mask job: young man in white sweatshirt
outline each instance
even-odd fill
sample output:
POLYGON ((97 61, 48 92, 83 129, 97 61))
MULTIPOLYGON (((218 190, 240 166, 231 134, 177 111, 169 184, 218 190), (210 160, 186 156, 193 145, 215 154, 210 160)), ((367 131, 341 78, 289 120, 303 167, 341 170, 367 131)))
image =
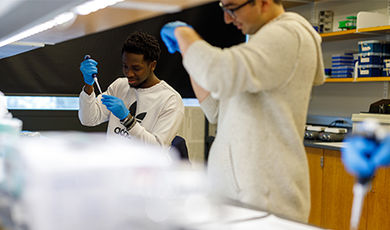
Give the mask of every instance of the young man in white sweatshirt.
POLYGON ((79 97, 80 101, 79 119, 83 125, 90 126, 94 126, 102 123, 108 121, 107 134, 139 139, 146 143, 157 144, 163 146, 169 146, 176 134, 180 126, 184 116, 184 107, 181 96, 170 86, 164 80, 159 80, 154 73, 160 53, 160 49, 157 39, 148 34, 140 32, 134 32, 128 37, 123 46, 122 51, 122 68, 124 76, 119 78, 112 83, 106 91, 96 97, 93 87, 94 80, 93 75, 98 73, 96 60, 91 59, 87 59, 82 62, 80 68, 84 78, 85 84, 79 97))
POLYGON ((221 0, 220 5, 224 13, 225 23, 232 23, 244 34, 250 35, 249 41, 229 48, 223 49, 211 46, 198 35, 192 27, 182 22, 170 22, 161 29, 161 35, 170 52, 181 51, 184 66, 192 78, 193 88, 204 112, 211 123, 218 123, 216 137, 210 151, 208 166, 208 174, 216 191, 220 194, 287 218, 307 222, 310 209, 310 195, 309 172, 303 141, 304 129, 312 86, 322 84, 324 79, 321 45, 321 38, 308 22, 298 14, 285 12, 280 0, 221 0))

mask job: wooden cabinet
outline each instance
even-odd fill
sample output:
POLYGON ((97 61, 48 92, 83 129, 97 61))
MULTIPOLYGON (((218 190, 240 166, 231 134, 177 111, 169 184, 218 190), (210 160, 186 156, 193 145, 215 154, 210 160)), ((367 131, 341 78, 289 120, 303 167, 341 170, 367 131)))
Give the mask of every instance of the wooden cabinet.
MULTIPOLYGON (((324 149, 322 188, 322 200, 323 200, 321 209, 322 213, 321 226, 332 229, 349 229, 349 226, 353 196, 352 188, 353 190, 354 178, 346 172, 341 161, 340 152, 341 151, 329 150, 324 149)), ((364 208, 361 216, 359 229, 365 229, 365 222, 366 208, 364 208)))
POLYGON ((310 179, 311 203, 311 210, 309 218, 309 223, 317 226, 321 226, 321 222, 322 192, 322 185, 323 171, 321 166, 323 159, 323 150, 319 148, 314 148, 306 147, 307 156, 309 167, 310 179))
POLYGON ((367 198, 368 204, 368 211, 369 215, 367 217, 367 229, 371 230, 372 229, 390 229, 390 167, 385 169, 379 169, 374 179, 371 191, 369 193, 367 198))
MULTIPOLYGON (((348 230, 349 226, 352 204, 353 194, 352 190, 354 182, 354 178, 346 172, 341 161, 341 155, 340 151, 317 148, 307 147, 306 148, 310 172, 311 192, 311 210, 309 219, 309 223, 318 226, 329 229, 344 230, 348 230)), ((389 216, 390 210, 390 169, 380 169, 377 173, 374 179, 372 187, 366 196, 359 227, 359 230, 390 229, 390 220, 389 216)))

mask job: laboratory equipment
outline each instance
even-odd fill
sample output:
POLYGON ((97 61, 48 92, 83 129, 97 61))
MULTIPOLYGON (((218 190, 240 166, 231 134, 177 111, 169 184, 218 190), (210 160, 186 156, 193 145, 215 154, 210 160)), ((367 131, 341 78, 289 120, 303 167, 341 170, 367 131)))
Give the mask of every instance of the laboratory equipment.
POLYGON ((319 16, 319 33, 325 33, 332 32, 333 24, 333 15, 334 15, 333 11, 327 10, 323 10, 325 11, 320 11, 319 16))
MULTIPOLYGON (((359 222, 364 201, 364 198, 368 190, 371 186, 372 179, 374 175, 373 174, 365 177, 359 176, 353 187, 353 201, 351 213, 350 226, 350 230, 357 230, 359 226, 359 222)), ((374 119, 366 119, 359 125, 354 133, 355 135, 359 135, 363 136, 368 139, 372 140, 379 143, 386 135, 386 131, 380 126, 378 121, 374 119)), ((368 154, 367 158, 371 157, 368 154)))
MULTIPOLYGON (((95 82, 100 94, 102 94, 102 91, 98 82, 97 78, 97 74, 93 74, 92 76, 93 76, 95 82)), ((84 60, 90 59, 92 57, 90 55, 86 55, 84 58, 84 60)))
POLYGON ((105 134, 91 134, 72 132, 49 133, 45 132, 38 138, 20 138, 12 153, 4 159, 7 166, 5 174, 5 186, 0 186, 0 222, 0 226, 5 223, 4 218, 12 218, 12 226, 3 226, 7 229, 20 230, 24 229, 35 230, 65 230, 70 229, 77 230, 92 229, 96 230, 145 229, 161 230, 184 229, 186 225, 205 222, 212 215, 220 215, 219 207, 213 206, 207 194, 206 179, 203 166, 189 165, 179 159, 175 152, 134 140, 124 140, 120 138, 107 138, 105 134), (8 210, 11 215, 3 215, 8 210), (94 146, 89 145, 94 140, 94 146), (7 198, 7 203, 1 201, 7 198))

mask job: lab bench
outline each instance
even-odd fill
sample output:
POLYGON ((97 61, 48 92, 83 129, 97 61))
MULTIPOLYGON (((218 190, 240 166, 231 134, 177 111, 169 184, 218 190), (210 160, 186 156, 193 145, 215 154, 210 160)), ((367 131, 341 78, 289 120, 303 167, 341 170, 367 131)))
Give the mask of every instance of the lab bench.
POLYGON ((306 147, 319 148, 333 150, 341 150, 342 144, 342 142, 325 142, 313 140, 304 140, 304 146, 306 147))
MULTIPOLYGON (((211 208, 208 213, 209 215, 204 218, 205 222, 187 224, 183 224, 183 226, 179 226, 174 224, 170 227, 168 229, 205 230, 223 230, 228 229, 232 230, 253 229, 273 229, 296 230, 320 230, 321 228, 315 226, 294 221, 283 218, 257 209, 234 201, 230 201, 220 205, 217 207, 209 207, 211 208), (221 213, 212 213, 216 210, 223 212, 221 213)), ((13 212, 12 207, 4 194, 0 194, 0 230, 6 230, 10 229, 17 230, 27 230, 31 228, 24 223, 18 223, 13 216, 13 212)), ((126 223, 129 227, 133 225, 138 227, 136 229, 157 229, 155 228, 139 228, 139 224, 128 222, 126 223)), ((167 227, 156 228, 158 229, 162 229, 166 230, 167 227)), ((119 227, 114 225, 112 229, 116 229, 119 227)))
MULTIPOLYGON (((341 160, 341 143, 306 141, 304 143, 307 155, 310 173, 311 195, 311 210, 309 218, 309 223, 323 228, 341 230, 348 230, 351 212, 353 194, 352 189, 355 179, 345 170, 341 160)), ((387 217, 390 212, 390 195, 389 191, 390 185, 390 168, 378 170, 375 176, 370 189, 365 198, 360 223, 359 230, 390 229, 390 218, 387 217)))

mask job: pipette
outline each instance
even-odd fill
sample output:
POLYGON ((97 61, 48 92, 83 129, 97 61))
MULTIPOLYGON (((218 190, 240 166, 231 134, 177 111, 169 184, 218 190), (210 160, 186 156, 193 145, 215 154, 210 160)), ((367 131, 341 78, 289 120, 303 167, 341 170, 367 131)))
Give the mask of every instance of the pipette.
MULTIPOLYGON (((359 222, 363 205, 364 198, 368 190, 371 186, 372 179, 374 175, 369 175, 371 176, 365 177, 357 178, 357 182, 354 184, 353 191, 353 201, 351 213, 350 226, 350 230, 357 230, 359 226, 359 222)), ((356 134, 364 136, 377 142, 381 141, 385 137, 386 133, 383 128, 381 128, 378 122, 374 119, 367 119, 359 126, 357 126, 356 134)), ((369 155, 366 157, 370 157, 369 155)))
POLYGON ((353 189, 353 201, 351 213, 350 228, 352 230, 357 230, 359 226, 359 222, 363 205, 364 203, 364 198, 371 184, 372 179, 370 178, 366 178, 366 180, 361 180, 361 178, 358 178, 358 181, 354 184, 353 189))
MULTIPOLYGON (((97 78, 97 74, 96 73, 91 76, 94 78, 94 82, 95 82, 100 94, 102 94, 102 91, 98 82, 97 78)), ((90 59, 91 57, 90 55, 86 55, 84 58, 84 60, 90 59)))

